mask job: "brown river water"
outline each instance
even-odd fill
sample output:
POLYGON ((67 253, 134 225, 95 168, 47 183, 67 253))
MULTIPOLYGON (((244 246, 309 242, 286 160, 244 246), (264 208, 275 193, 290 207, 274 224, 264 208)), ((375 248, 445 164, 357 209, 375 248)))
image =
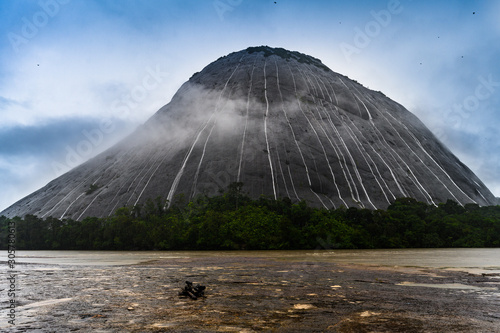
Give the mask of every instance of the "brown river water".
POLYGON ((17 263, 31 263, 65 265, 126 265, 137 264, 154 260, 214 257, 257 257, 293 261, 316 261, 336 263, 372 265, 395 267, 409 267, 432 268, 461 270, 473 273, 500 273, 500 248, 490 249, 391 249, 369 250, 308 250, 286 251, 131 251, 17 251, 17 263))

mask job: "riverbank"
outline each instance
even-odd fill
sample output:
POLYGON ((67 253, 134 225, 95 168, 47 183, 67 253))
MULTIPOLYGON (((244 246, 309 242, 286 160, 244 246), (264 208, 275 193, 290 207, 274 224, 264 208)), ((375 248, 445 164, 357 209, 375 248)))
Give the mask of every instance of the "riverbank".
MULTIPOLYGON (((20 264, 17 279, 19 293, 16 326, 6 323, 6 310, 1 311, 1 330, 7 332, 121 332, 251 332, 256 331, 303 332, 500 332, 500 277, 496 274, 473 274, 448 270, 340 264, 318 261, 290 261, 277 258, 216 256, 210 257, 168 258, 134 265, 114 266, 89 266, 20 264), (195 300, 179 297, 178 293, 187 280, 206 285, 206 298, 195 300)), ((3 310, 7 304, 2 302, 3 310)))

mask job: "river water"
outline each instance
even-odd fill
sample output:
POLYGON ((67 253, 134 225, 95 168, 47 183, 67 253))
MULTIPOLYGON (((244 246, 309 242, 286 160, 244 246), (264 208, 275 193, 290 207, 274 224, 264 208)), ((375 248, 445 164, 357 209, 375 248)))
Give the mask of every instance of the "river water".
POLYGON ((17 251, 16 256, 16 263, 34 263, 43 264, 109 266, 138 264, 142 262, 179 258, 226 257, 254 257, 271 258, 281 260, 312 262, 319 261, 324 262, 399 267, 435 268, 444 269, 461 270, 477 274, 484 273, 500 273, 500 248, 475 249, 391 249, 369 250, 314 250, 304 251, 300 250, 294 251, 17 251))

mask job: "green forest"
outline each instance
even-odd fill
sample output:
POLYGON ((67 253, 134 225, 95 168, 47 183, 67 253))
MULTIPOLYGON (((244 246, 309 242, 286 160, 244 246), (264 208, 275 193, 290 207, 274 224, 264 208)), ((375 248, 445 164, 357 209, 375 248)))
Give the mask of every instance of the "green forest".
POLYGON ((139 206, 119 208, 112 216, 102 218, 88 217, 80 221, 50 217, 44 219, 31 215, 9 219, 4 216, 0 217, 0 248, 7 249, 10 227, 15 226, 15 249, 20 250, 230 250, 331 249, 417 248, 463 247, 500 247, 500 206, 481 207, 475 204, 460 205, 452 200, 434 206, 408 198, 399 198, 385 210, 372 210, 356 208, 320 209, 308 206, 304 201, 296 203, 287 198, 275 200, 264 196, 254 201, 241 191, 243 183, 232 183, 226 191, 212 197, 200 196, 189 202, 182 195, 175 198, 168 209, 163 209, 165 201, 160 198, 152 199, 139 206))

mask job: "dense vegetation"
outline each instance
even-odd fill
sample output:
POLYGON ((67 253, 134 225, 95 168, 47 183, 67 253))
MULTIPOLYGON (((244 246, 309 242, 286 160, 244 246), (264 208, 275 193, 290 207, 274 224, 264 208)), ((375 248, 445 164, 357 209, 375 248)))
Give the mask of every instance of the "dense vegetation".
POLYGON ((500 206, 479 207, 475 204, 460 205, 450 200, 436 207, 407 198, 398 199, 386 210, 374 210, 351 208, 342 208, 331 210, 311 208, 305 202, 293 203, 287 198, 276 200, 263 197, 257 200, 252 200, 241 192, 242 183, 233 183, 226 192, 214 197, 202 196, 188 203, 180 195, 167 210, 163 209, 164 201, 159 198, 152 200, 141 206, 119 208, 113 216, 104 218, 88 217, 81 221, 49 217, 44 219, 32 215, 11 219, 0 217, 0 248, 7 249, 8 224, 13 221, 16 226, 16 248, 30 250, 165 250, 194 249, 198 250, 221 249, 305 249, 328 248, 411 248, 464 247, 500 247, 500 206))

